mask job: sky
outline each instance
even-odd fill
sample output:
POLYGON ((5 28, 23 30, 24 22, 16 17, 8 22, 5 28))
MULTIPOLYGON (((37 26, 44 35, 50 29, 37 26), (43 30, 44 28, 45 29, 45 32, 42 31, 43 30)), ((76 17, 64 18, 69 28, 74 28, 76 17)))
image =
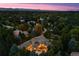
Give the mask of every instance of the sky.
POLYGON ((44 10, 51 10, 64 11, 79 11, 79 3, 1 3, 0 6, 0 8, 19 8, 28 9, 32 9, 39 10, 37 9, 44 10))

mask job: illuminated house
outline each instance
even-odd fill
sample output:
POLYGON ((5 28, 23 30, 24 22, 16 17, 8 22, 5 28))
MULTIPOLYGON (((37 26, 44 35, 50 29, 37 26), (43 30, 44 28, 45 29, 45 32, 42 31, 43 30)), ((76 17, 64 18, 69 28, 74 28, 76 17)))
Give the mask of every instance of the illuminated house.
POLYGON ((50 44, 48 39, 47 39, 42 35, 37 37, 30 39, 32 40, 27 41, 17 47, 21 49, 25 48, 25 50, 27 50, 31 52, 33 51, 34 52, 39 55, 42 53, 46 53, 48 51, 48 47, 50 44))

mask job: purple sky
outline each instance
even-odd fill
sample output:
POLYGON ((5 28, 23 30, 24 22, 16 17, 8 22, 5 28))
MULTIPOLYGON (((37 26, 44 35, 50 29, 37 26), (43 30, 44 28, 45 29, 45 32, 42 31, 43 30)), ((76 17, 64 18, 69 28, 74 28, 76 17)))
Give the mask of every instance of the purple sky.
POLYGON ((10 3, 6 4, 6 3, 3 4, 2 2, 0 5, 0 8, 19 8, 30 9, 34 9, 47 10, 52 10, 65 11, 79 11, 79 3, 28 3, 30 4, 27 3, 23 3, 25 4, 21 3, 22 4, 18 3, 12 3, 14 4, 10 3))
POLYGON ((79 3, 54 3, 50 5, 61 5, 68 6, 72 6, 79 7, 79 3))

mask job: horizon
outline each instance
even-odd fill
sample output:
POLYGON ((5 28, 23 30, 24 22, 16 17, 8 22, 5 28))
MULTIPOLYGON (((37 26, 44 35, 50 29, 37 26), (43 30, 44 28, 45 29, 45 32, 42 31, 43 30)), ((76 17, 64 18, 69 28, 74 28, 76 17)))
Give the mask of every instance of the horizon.
POLYGON ((38 10, 42 10, 55 11, 79 11, 79 3, 2 3, 1 5, 0 3, 0 8, 10 8, 17 9, 15 8, 20 9, 29 9, 38 10))

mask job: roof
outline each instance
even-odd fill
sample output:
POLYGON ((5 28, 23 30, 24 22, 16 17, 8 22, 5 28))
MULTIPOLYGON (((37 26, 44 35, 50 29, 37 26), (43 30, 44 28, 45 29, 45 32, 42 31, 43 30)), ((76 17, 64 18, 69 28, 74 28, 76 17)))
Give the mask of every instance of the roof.
POLYGON ((49 40, 42 35, 37 37, 36 37, 29 40, 25 42, 18 46, 18 48, 20 48, 21 49, 26 47, 31 44, 33 45, 33 48, 36 44, 37 41, 39 44, 42 43, 47 45, 48 47, 50 44, 49 40))

